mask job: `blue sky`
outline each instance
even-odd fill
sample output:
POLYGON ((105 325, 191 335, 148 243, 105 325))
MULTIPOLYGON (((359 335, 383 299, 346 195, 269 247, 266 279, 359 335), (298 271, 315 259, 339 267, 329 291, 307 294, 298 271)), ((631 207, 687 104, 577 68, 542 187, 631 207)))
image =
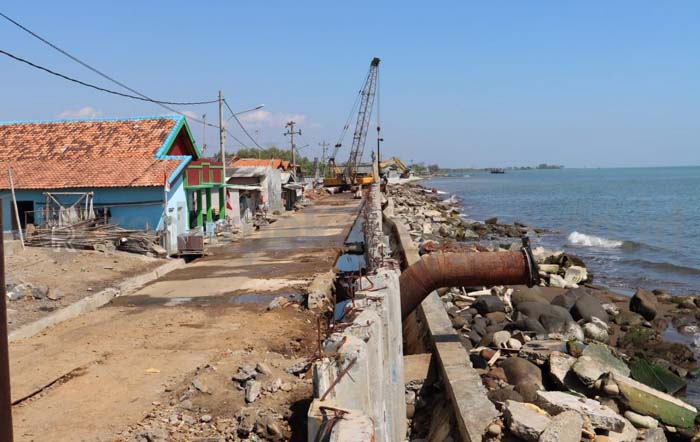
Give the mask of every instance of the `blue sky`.
MULTIPOLYGON (((304 132, 300 144, 311 145, 301 153, 316 156, 320 140, 335 143, 373 55, 381 58, 381 113, 385 153, 451 167, 529 165, 547 162, 576 167, 700 165, 700 3, 696 1, 534 2, 398 2, 266 1, 170 2, 21 1, 7 0, 0 10, 91 64, 153 98, 177 101, 213 99, 221 88, 234 109, 245 109, 264 102, 264 111, 244 116, 247 128, 258 133, 261 144, 285 143, 283 122, 293 117, 304 132)), ((45 119, 78 115, 111 117, 167 113, 155 105, 111 96, 67 83, 0 56, 0 120, 45 119)), ((77 78, 117 88, 1 19, 0 48, 77 78)), ((207 114, 210 121, 218 115, 215 105, 178 108, 193 115, 207 114)), ((211 151, 217 146, 213 128, 206 133, 211 151)), ((192 130, 201 140, 202 126, 192 122, 192 130)), ((377 142, 371 127, 367 150, 377 142)), ((239 130, 232 128, 237 137, 246 142, 239 130)))

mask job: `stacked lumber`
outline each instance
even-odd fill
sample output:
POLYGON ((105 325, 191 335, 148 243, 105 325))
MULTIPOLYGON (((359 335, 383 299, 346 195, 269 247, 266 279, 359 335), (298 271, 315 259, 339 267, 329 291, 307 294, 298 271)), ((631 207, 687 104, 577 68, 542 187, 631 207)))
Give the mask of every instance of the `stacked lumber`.
POLYGON ((36 228, 31 236, 26 237, 25 244, 29 246, 92 250, 120 250, 134 253, 159 255, 163 252, 160 243, 160 236, 155 232, 140 230, 128 230, 112 224, 105 224, 100 220, 87 220, 69 226, 36 228))

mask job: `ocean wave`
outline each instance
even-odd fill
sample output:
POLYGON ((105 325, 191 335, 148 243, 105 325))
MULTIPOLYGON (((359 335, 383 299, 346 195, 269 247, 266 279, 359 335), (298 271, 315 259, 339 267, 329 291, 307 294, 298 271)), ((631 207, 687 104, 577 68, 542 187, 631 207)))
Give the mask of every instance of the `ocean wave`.
POLYGON ((624 241, 608 239, 592 235, 589 235, 575 231, 568 235, 567 239, 570 244, 577 246, 586 247, 609 248, 621 248, 625 243, 624 241))
POLYGON ((674 264, 667 262, 659 262, 640 259, 632 259, 630 260, 626 260, 626 262, 637 266, 649 269, 654 270, 685 275, 700 275, 700 268, 697 268, 674 264))

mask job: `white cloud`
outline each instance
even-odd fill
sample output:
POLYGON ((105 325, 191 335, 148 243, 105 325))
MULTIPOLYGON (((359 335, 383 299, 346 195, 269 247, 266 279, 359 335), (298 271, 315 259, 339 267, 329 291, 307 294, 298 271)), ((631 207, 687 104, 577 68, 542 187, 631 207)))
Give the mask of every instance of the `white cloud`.
POLYGON ((90 106, 86 106, 78 110, 67 110, 61 113, 57 116, 60 118, 95 118, 103 116, 103 112, 99 111, 94 108, 90 106))
POLYGON ((291 120, 298 124, 306 124, 309 120, 307 116, 303 114, 296 114, 274 113, 263 110, 257 110, 257 111, 246 113, 239 116, 239 119, 242 123, 259 126, 283 128, 286 123, 291 120))

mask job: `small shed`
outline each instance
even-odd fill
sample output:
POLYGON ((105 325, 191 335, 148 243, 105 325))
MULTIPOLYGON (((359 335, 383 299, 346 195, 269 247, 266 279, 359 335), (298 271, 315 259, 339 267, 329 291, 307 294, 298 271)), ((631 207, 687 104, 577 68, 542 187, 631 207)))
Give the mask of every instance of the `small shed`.
POLYGON ((234 189, 230 186, 254 186, 250 188, 238 188, 239 192, 239 200, 242 220, 246 220, 246 211, 254 215, 256 209, 264 207, 271 211, 279 211, 283 210, 281 191, 282 187, 281 180, 281 173, 280 169, 275 168, 268 164, 260 165, 242 165, 234 163, 233 167, 227 168, 227 179, 226 184, 229 189, 234 189))

